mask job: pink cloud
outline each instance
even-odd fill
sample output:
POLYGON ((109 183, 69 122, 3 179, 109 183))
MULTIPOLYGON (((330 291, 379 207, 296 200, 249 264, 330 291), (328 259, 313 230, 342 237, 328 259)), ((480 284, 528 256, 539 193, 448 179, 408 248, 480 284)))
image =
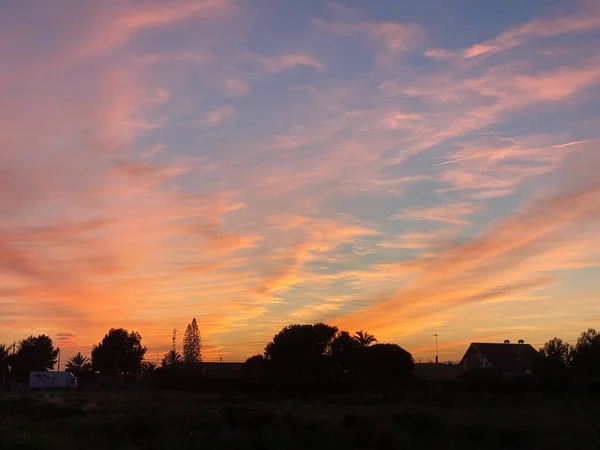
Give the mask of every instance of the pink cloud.
POLYGON ((225 105, 215 107, 208 111, 203 115, 201 119, 197 120, 196 123, 204 127, 213 127, 218 125, 224 122, 229 121, 234 117, 236 112, 234 108, 226 105, 225 105))
POLYGON ((324 70, 326 66, 311 55, 303 53, 290 53, 272 57, 256 57, 259 63, 263 65, 266 70, 271 73, 279 73, 298 66, 310 67, 319 70, 324 70))
POLYGON ((412 24, 405 24, 394 22, 366 22, 328 21, 320 19, 314 19, 313 24, 320 30, 330 33, 342 36, 365 36, 367 40, 383 45, 387 51, 394 52, 405 52, 411 49, 423 39, 424 32, 423 28, 418 25, 412 24))
POLYGON ((242 79, 237 77, 230 77, 224 80, 223 89, 229 94, 234 97, 241 96, 247 96, 250 92, 250 87, 248 83, 242 79))
POLYGON ((192 2, 179 2, 167 5, 160 2, 147 2, 142 6, 129 7, 121 3, 111 3, 112 8, 106 6, 95 16, 86 36, 79 45, 75 52, 75 56, 90 56, 97 53, 110 51, 124 44, 137 32, 144 29, 169 26, 177 22, 193 18, 206 19, 225 15, 235 10, 235 5, 229 0, 201 0, 192 2))
POLYGON ((578 11, 558 16, 535 19, 529 23, 513 28, 488 41, 476 44, 459 52, 454 52, 441 49, 429 49, 425 54, 431 58, 446 59, 459 55, 465 58, 472 58, 491 55, 509 50, 534 40, 567 34, 582 33, 592 31, 600 27, 600 9, 595 1, 579 2, 580 7, 578 11))
POLYGON ((420 221, 424 220, 428 221, 441 222, 455 225, 466 226, 471 225, 467 217, 483 209, 483 207, 474 203, 456 202, 450 202, 441 206, 428 208, 408 210, 396 215, 394 218, 420 221))

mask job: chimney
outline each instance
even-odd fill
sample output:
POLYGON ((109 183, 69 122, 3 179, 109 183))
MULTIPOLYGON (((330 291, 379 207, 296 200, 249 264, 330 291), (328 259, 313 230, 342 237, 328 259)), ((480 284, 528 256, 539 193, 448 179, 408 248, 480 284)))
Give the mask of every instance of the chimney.
POLYGON ((509 341, 508 339, 504 341, 504 344, 510 344, 510 339, 509 341))

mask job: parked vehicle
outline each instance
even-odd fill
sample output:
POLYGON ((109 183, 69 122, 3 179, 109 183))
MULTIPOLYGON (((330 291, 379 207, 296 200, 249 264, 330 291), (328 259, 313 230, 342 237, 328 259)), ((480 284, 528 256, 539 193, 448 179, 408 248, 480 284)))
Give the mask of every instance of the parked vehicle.
POLYGON ((77 379, 71 372, 53 372, 35 371, 30 373, 29 384, 29 388, 32 389, 73 388, 77 388, 77 379))

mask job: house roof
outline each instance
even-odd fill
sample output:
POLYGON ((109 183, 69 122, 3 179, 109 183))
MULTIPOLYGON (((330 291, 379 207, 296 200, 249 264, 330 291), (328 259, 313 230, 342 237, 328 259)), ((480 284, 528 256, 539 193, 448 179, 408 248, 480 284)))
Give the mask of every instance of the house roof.
POLYGON ((461 361, 461 366, 467 354, 474 352, 485 357, 494 369, 513 372, 523 372, 532 368, 532 366, 540 357, 537 351, 529 344, 515 344, 493 343, 472 343, 463 357, 461 361))

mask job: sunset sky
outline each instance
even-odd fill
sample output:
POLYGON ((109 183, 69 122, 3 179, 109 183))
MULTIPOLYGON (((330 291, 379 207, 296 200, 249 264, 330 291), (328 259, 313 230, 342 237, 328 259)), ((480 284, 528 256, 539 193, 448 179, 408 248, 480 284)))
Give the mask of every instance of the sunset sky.
POLYGON ((0 7, 0 344, 43 332, 50 335, 68 356, 79 350, 87 354, 111 326, 140 331, 150 359, 170 349, 173 328, 182 333, 193 316, 199 321, 206 360, 240 361, 257 352, 286 324, 325 321, 352 332, 364 328, 382 341, 398 343, 425 361, 434 357, 434 332, 440 335, 440 360, 458 360, 470 341, 524 340, 537 347, 555 335, 572 342, 583 329, 600 325, 600 1, 552 0, 293 1, 289 0, 47 0, 1 1, 0 7))

